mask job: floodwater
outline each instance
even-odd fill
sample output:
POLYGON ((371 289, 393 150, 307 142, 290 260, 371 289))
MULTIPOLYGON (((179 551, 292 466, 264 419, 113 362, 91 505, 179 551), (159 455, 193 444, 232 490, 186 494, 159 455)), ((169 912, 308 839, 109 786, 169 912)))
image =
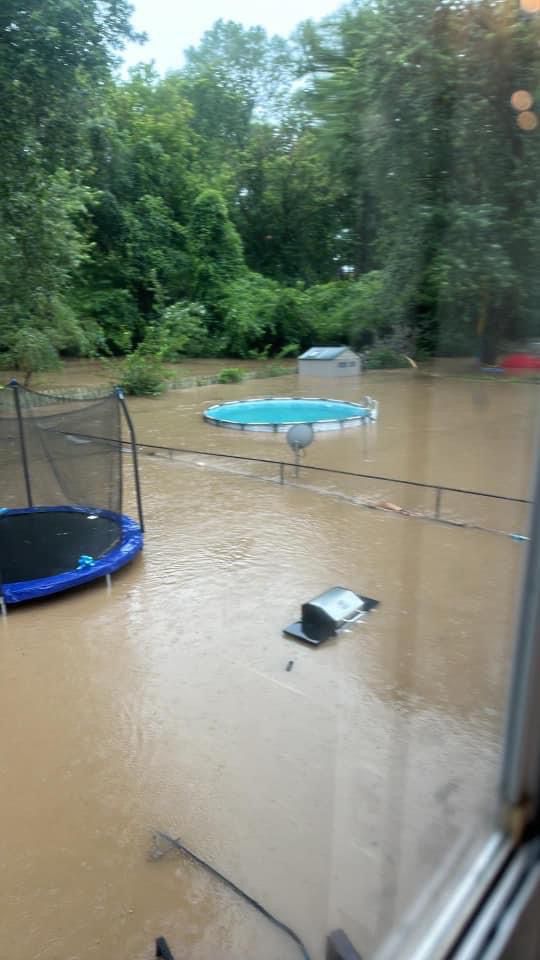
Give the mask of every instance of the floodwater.
MULTIPOLYGON (((363 956, 369 956, 449 854, 458 860, 488 833, 492 820, 516 605, 525 546, 505 534, 526 531, 526 507, 443 493, 442 516, 490 529, 466 528, 432 521, 434 491, 375 481, 286 469, 284 486, 275 467, 196 454, 173 457, 160 453, 141 458, 147 530, 145 555, 114 578, 110 593, 103 584, 11 611, 0 627, 1 770, 2 956, 13 960, 150 960, 156 935, 165 935, 178 960, 291 960, 300 954, 293 942, 198 866, 176 853, 153 857, 152 832, 159 829, 181 839, 300 934, 314 960, 323 960, 325 934, 342 926, 363 956), (283 638, 281 628, 297 616, 301 602, 338 583, 382 601, 364 621, 316 650, 283 638), (404 507, 417 517, 365 506, 366 502, 404 507)), ((243 434, 203 424, 200 412, 211 402, 245 396, 297 394, 357 399, 367 391, 381 402, 378 424, 315 437, 306 464, 527 498, 538 422, 538 386, 421 376, 406 372, 366 377, 360 384, 286 378, 171 392, 158 399, 130 403, 140 442, 288 461, 283 435, 243 434)))

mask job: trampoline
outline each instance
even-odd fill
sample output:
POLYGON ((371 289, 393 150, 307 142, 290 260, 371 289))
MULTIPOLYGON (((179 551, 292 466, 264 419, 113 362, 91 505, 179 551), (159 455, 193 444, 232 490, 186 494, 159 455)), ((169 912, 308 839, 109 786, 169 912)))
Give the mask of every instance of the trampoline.
POLYGON ((217 426, 240 430, 275 432, 286 432, 290 426, 300 423, 309 423, 315 431, 336 430, 360 425, 377 419, 378 407, 377 402, 368 396, 361 403, 310 397, 263 397, 215 404, 206 409, 203 414, 205 420, 217 426))
POLYGON ((27 390, 13 381, 0 394, 0 603, 5 611, 6 605, 47 596, 113 573, 131 561, 143 547, 143 518, 136 449, 133 428, 122 393, 118 391, 96 401, 85 401, 64 397, 52 397, 27 390), (130 433, 136 496, 139 517, 137 522, 122 512, 123 493, 121 427, 123 415, 130 433))

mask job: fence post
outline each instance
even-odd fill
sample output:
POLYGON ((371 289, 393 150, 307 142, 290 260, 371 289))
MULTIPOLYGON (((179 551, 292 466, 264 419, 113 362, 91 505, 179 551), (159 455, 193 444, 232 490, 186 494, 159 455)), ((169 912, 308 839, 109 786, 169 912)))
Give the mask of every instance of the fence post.
POLYGON ((436 496, 435 509, 435 513, 434 515, 436 519, 440 519, 440 512, 442 493, 442 489, 439 487, 437 487, 436 496))

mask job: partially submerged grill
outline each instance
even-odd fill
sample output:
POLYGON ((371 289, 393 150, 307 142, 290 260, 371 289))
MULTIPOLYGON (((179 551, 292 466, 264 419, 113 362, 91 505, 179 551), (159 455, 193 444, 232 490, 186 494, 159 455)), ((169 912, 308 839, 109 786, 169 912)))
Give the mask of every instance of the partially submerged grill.
POLYGON ((338 586, 331 588, 309 601, 302 604, 301 611, 301 620, 291 624, 284 629, 285 634, 294 638, 317 645, 334 636, 347 625, 357 622, 366 613, 378 605, 378 601, 358 594, 346 588, 338 586))

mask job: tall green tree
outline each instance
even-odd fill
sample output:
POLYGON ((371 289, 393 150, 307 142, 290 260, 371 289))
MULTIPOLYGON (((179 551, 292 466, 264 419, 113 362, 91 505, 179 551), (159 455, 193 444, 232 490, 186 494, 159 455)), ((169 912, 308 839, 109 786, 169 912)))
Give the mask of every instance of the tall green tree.
POLYGON ((127 83, 109 85, 103 111, 91 127, 92 167, 91 182, 97 198, 93 208, 93 256, 79 276, 75 297, 78 311, 100 324, 109 348, 115 352, 121 352, 143 339, 146 324, 154 321, 165 307, 185 297, 188 290, 192 262, 187 247, 187 229, 194 201, 201 186, 198 169, 198 148, 190 126, 191 108, 184 96, 179 78, 173 76, 160 80, 151 67, 141 67, 133 71, 127 83))
POLYGON ((255 120, 279 123, 287 109, 296 70, 294 51, 287 41, 277 36, 269 37, 263 27, 245 27, 238 23, 220 19, 204 34, 198 47, 191 47, 186 52, 186 65, 182 72, 188 94, 196 109, 195 122, 196 128, 208 141, 217 138, 236 147, 243 147, 247 141, 251 122, 255 120))
POLYGON ((193 273, 190 287, 192 299, 201 303, 207 308, 209 333, 220 336, 226 314, 224 303, 228 286, 240 278, 245 271, 245 266, 241 242, 237 232, 229 217, 225 202, 216 190, 206 189, 195 200, 189 229, 190 235, 190 250, 193 260, 193 273))
POLYGON ((252 269, 285 283, 300 281, 311 283, 333 279, 338 273, 340 254, 338 236, 343 227, 343 205, 344 195, 341 182, 333 176, 322 150, 318 130, 308 128, 291 137, 289 130, 282 132, 266 125, 257 125, 237 165, 237 193, 233 213, 246 250, 246 260, 252 269))
POLYGON ((52 342, 66 349, 84 348, 85 336, 66 299, 73 275, 88 251, 86 215, 92 196, 85 179, 89 156, 87 133, 88 121, 100 104, 102 87, 110 75, 116 52, 127 38, 134 36, 129 23, 130 6, 123 0, 102 1, 60 0, 53 4, 6 0, 0 11, 0 166, 2 173, 0 188, 0 350, 8 347, 16 331, 22 326, 50 331, 52 342))
POLYGON ((381 267, 383 280, 382 306, 403 342, 429 349, 452 349, 456 341, 472 343, 476 331, 481 333, 481 358, 492 363, 500 336, 522 328, 527 309, 523 270, 534 232, 538 187, 538 136, 519 129, 511 103, 512 91, 523 88, 535 91, 539 33, 538 21, 522 17, 513 0, 464 0, 453 5, 426 0, 376 0, 354 7, 319 30, 305 29, 306 62, 311 72, 311 103, 332 142, 334 153, 346 158, 340 176, 351 183, 356 159, 360 180, 355 187, 362 213, 348 227, 356 249, 369 242, 369 263, 381 267), (370 220, 367 239, 362 233, 368 208, 370 220))

